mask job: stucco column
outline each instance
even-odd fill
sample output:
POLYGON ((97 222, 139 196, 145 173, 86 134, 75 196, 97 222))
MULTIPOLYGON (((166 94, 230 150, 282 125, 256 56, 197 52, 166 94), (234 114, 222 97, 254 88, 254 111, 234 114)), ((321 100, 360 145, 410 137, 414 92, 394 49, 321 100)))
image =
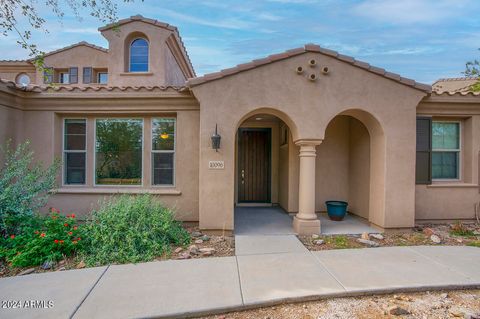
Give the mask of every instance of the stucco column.
POLYGON ((294 144, 300 146, 300 150, 299 154, 300 160, 299 185, 299 210, 293 221, 293 228, 298 234, 303 235, 320 234, 320 222, 315 213, 315 172, 316 150, 316 146, 322 142, 317 140, 315 141, 298 141, 294 144))

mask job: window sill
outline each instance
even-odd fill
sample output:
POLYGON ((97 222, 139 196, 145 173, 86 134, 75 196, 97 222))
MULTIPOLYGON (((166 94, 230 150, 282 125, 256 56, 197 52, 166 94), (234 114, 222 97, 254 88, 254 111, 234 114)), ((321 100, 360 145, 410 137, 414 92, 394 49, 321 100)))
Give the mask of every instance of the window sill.
POLYGON ((179 190, 171 188, 154 188, 156 189, 148 188, 148 189, 133 187, 135 188, 127 187, 110 188, 96 187, 63 187, 56 190, 56 194, 145 194, 168 195, 178 196, 183 193, 179 190))
POLYGON ((121 75, 119 76, 152 76, 153 74, 153 72, 123 72, 119 74, 121 75))
POLYGON ((458 182, 433 182, 432 184, 428 185, 427 184, 427 188, 478 188, 479 186, 480 185, 470 183, 458 182))

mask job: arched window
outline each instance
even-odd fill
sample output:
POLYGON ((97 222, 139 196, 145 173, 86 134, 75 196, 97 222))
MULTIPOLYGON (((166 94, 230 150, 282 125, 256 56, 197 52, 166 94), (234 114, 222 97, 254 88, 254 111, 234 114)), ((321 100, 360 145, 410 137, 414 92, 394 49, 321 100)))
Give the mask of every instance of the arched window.
POLYGON ((149 45, 146 39, 140 38, 136 38, 138 39, 133 40, 130 46, 130 51, 129 72, 148 72, 149 49, 149 45))

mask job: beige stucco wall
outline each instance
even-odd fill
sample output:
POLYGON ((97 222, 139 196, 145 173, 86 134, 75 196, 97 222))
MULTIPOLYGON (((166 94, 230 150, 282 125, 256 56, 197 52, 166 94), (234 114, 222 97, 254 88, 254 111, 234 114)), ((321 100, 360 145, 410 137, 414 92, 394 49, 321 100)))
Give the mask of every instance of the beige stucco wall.
POLYGON ((350 117, 349 124, 349 168, 348 193, 349 211, 366 219, 369 219, 370 183, 370 137, 368 132, 364 125, 359 121, 350 117))
POLYGON ((349 118, 345 116, 340 116, 334 118, 327 127, 325 134, 325 138, 321 145, 317 146, 316 169, 316 211, 326 211, 325 201, 330 200, 339 200, 348 201, 349 179, 349 118))
POLYGON ((0 61, 0 78, 5 80, 16 81, 18 76, 23 73, 28 75, 32 83, 36 83, 36 72, 35 67, 31 63, 24 61, 0 61))
MULTIPOLYGON (((5 146, 7 141, 9 141, 13 147, 23 140, 23 113, 21 110, 3 105, 0 105, 0 144, 3 148, 5 146)), ((0 163, 3 163, 4 159, 4 153, 0 151, 0 163)))
POLYGON ((200 227, 207 229, 233 229, 235 138, 236 129, 243 120, 257 113, 270 113, 277 116, 290 126, 294 142, 301 139, 324 140, 327 124, 339 113, 355 116, 364 123, 372 137, 371 158, 375 158, 371 166, 375 174, 372 178, 370 209, 372 222, 383 227, 411 227, 414 222, 414 166, 404 165, 405 162, 415 162, 415 126, 416 106, 425 93, 397 83, 330 57, 313 53, 307 53, 193 87, 193 92, 201 104, 200 128, 200 227), (219 132, 222 136, 222 146, 218 153, 211 149, 210 140, 215 124, 219 124, 219 132), (308 72, 319 72, 319 79, 314 83, 295 72, 296 66, 304 66, 308 72), (321 75, 318 68, 310 70, 307 64, 311 58, 317 59, 317 66, 329 66, 330 74, 326 76, 321 75), (225 170, 208 170, 208 162, 212 160, 224 160, 225 170))
MULTIPOLYGON (((93 84, 83 84, 83 68, 88 67, 104 69, 107 69, 109 61, 108 53, 83 45, 75 46, 75 47, 46 56, 44 62, 45 67, 52 67, 55 69, 67 69, 70 67, 78 67, 78 83, 71 85, 78 86, 89 86, 93 84)), ((37 71, 36 77, 37 81, 37 84, 44 85, 44 81, 43 72, 37 71)))
POLYGON ((2 104, 16 104, 22 110, 0 105, 0 136, 2 142, 11 136, 15 138, 17 143, 29 138, 35 155, 35 160, 48 164, 52 163, 53 159, 62 157, 62 127, 64 118, 87 118, 87 183, 83 186, 62 186, 61 171, 58 176, 59 187, 56 194, 52 196, 43 211, 54 206, 64 212, 75 212, 82 217, 102 199, 121 193, 132 194, 151 193, 158 199, 176 210, 178 219, 188 221, 198 221, 198 197, 199 193, 198 176, 198 144, 199 118, 198 103, 188 95, 174 92, 158 93, 124 93, 119 96, 97 93, 79 98, 75 94, 37 93, 29 100, 18 96, 10 99, 0 91, 2 104), (143 186, 135 187, 93 186, 94 148, 94 118, 108 118, 110 117, 131 117, 144 118, 143 186), (166 117, 176 117, 177 123, 175 162, 175 186, 171 187, 151 186, 151 148, 150 119, 154 117, 166 117), (163 94, 170 97, 163 99, 157 96, 163 94))
POLYGON ((416 219, 420 221, 442 220, 475 219, 475 204, 480 203, 479 181, 480 123, 480 102, 466 98, 459 100, 454 97, 432 97, 419 104, 418 113, 423 116, 432 116, 432 120, 440 120, 459 121, 461 126, 460 178, 456 181, 433 181, 431 185, 415 185, 415 201, 416 219))
POLYGON ((165 55, 166 53, 165 62, 166 78, 165 83, 168 85, 175 85, 180 86, 185 84, 186 79, 182 71, 173 54, 170 49, 166 45, 165 48, 165 55))
POLYGON ((134 84, 147 86, 166 85, 166 40, 172 33, 172 31, 139 21, 135 21, 122 25, 118 30, 110 29, 102 31, 102 35, 108 40, 109 44, 108 62, 109 76, 109 83, 114 83, 114 85, 125 86, 134 84), (149 43, 149 72, 128 72, 128 63, 129 45, 136 37, 145 37, 149 43))

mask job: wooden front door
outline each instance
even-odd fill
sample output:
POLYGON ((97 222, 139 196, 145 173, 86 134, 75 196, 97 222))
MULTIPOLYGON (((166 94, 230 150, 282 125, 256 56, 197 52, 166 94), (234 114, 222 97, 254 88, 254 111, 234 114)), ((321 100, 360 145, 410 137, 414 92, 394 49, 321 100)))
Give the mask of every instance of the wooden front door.
POLYGON ((265 203, 270 202, 271 158, 271 130, 268 128, 247 128, 238 130, 238 202, 254 202, 265 203))

